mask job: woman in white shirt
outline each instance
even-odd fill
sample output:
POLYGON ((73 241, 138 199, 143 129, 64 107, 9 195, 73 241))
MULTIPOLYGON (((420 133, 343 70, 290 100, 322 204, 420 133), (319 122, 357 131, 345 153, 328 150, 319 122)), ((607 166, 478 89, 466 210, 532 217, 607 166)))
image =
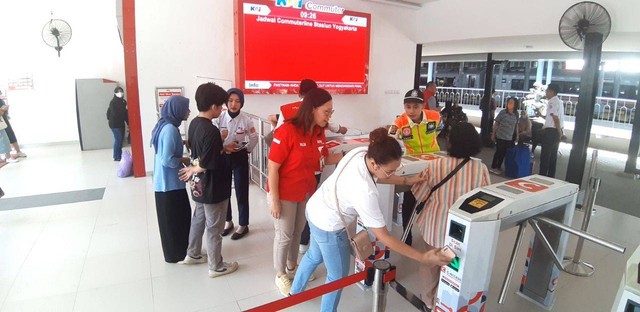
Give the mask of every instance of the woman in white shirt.
MULTIPOLYGON (((378 201, 378 191, 375 183, 399 184, 412 185, 425 179, 421 175, 409 178, 398 177, 394 174, 401 164, 402 151, 398 142, 387 135, 387 129, 379 128, 370 133, 371 142, 368 148, 362 147, 350 151, 338 165, 335 172, 327 179, 308 201, 306 214, 311 230, 311 243, 309 249, 301 261, 295 276, 291 290, 291 295, 304 291, 309 277, 319 264, 324 262, 327 270, 327 283, 347 276, 349 271, 350 257, 350 245, 344 224, 339 216, 342 212, 346 223, 353 223, 358 216, 361 221, 376 238, 391 249, 423 264, 438 266, 446 265, 452 260, 437 249, 422 253, 403 243, 388 232, 378 201), (340 212, 336 206, 336 195, 338 200, 340 212)), ((340 299, 341 291, 336 291, 323 296, 322 300, 321 311, 336 311, 340 299)))

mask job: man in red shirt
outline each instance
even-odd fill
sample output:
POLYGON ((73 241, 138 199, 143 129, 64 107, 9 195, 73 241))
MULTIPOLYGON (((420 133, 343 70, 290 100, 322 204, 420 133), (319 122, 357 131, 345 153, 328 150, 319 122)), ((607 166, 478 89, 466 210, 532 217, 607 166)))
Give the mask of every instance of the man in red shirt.
POLYGON ((440 106, 439 106, 436 98, 435 95, 437 91, 437 86, 435 82, 431 81, 432 82, 428 82, 425 90, 423 94, 424 96, 425 105, 425 109, 436 111, 440 112, 441 108, 440 106))

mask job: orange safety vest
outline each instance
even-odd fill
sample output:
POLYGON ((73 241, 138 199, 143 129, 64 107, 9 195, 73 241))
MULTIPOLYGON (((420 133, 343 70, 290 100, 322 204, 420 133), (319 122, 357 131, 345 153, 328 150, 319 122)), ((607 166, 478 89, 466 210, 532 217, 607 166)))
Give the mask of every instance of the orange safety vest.
POLYGON ((440 120, 440 115, 438 112, 424 109, 423 112, 423 119, 419 124, 415 123, 404 113, 395 120, 389 130, 389 135, 402 140, 406 149, 406 153, 410 155, 415 154, 438 152, 440 148, 436 139, 439 132, 440 120))

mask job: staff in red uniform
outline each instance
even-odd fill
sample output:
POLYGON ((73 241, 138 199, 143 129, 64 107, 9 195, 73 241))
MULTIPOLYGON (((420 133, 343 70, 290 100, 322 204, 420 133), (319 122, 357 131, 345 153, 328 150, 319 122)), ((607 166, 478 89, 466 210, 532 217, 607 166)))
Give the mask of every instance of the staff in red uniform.
POLYGON ((326 90, 317 88, 312 90, 306 95, 300 108, 295 117, 285 123, 275 131, 269 155, 268 170, 268 183, 269 187, 268 200, 275 227, 274 248, 274 266, 276 270, 275 282, 282 295, 288 295, 291 287, 291 282, 287 272, 293 274, 296 269, 300 237, 306 221, 305 212, 306 202, 315 191, 317 183, 314 174, 325 164, 336 164, 342 158, 343 154, 329 154, 324 147, 326 141, 324 130, 333 113, 332 97, 326 90))

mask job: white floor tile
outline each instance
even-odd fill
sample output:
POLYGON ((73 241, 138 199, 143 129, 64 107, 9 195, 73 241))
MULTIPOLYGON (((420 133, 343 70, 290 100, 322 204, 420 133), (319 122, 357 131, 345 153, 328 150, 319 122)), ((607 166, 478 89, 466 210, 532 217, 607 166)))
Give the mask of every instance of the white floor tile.
POLYGON ((76 292, 80 281, 80 276, 82 272, 83 261, 70 261, 66 263, 54 265, 41 265, 23 266, 19 274, 16 278, 10 291, 6 299, 5 304, 12 302, 30 299, 54 296, 76 292))
POLYGON ((230 303, 224 304, 220 306, 198 310, 195 312, 241 312, 241 311, 237 303, 238 302, 232 302, 230 303))
POLYGON ((151 279, 147 279, 138 281, 83 291, 79 291, 77 294, 74 312, 111 312, 115 311, 122 312, 130 311, 135 312, 149 312, 154 311, 153 295, 151 279))
POLYGON ((150 273, 149 254, 147 249, 136 250, 92 257, 87 257, 79 286, 79 291, 109 286, 147 279, 151 277, 150 273))
POLYGON ((61 295, 16 301, 12 302, 7 302, 2 308, 2 312, 69 312, 73 311, 76 295, 75 291, 74 293, 70 293, 61 295))
MULTIPOLYGON (((208 270, 206 265, 197 265, 197 271, 193 270, 182 274, 172 274, 153 278, 153 286, 154 302, 156 311, 194 311, 235 302, 236 300, 229 286, 228 278, 233 278, 234 273, 216 278, 208 278, 208 270)), ((242 266, 238 269, 243 270, 242 266)))
POLYGON ((98 256, 114 254, 149 248, 149 240, 147 234, 146 228, 142 227, 138 228, 132 227, 132 229, 124 230, 116 229, 117 225, 112 229, 107 228, 100 231, 96 230, 92 237, 88 253, 88 257, 96 257, 98 256))

